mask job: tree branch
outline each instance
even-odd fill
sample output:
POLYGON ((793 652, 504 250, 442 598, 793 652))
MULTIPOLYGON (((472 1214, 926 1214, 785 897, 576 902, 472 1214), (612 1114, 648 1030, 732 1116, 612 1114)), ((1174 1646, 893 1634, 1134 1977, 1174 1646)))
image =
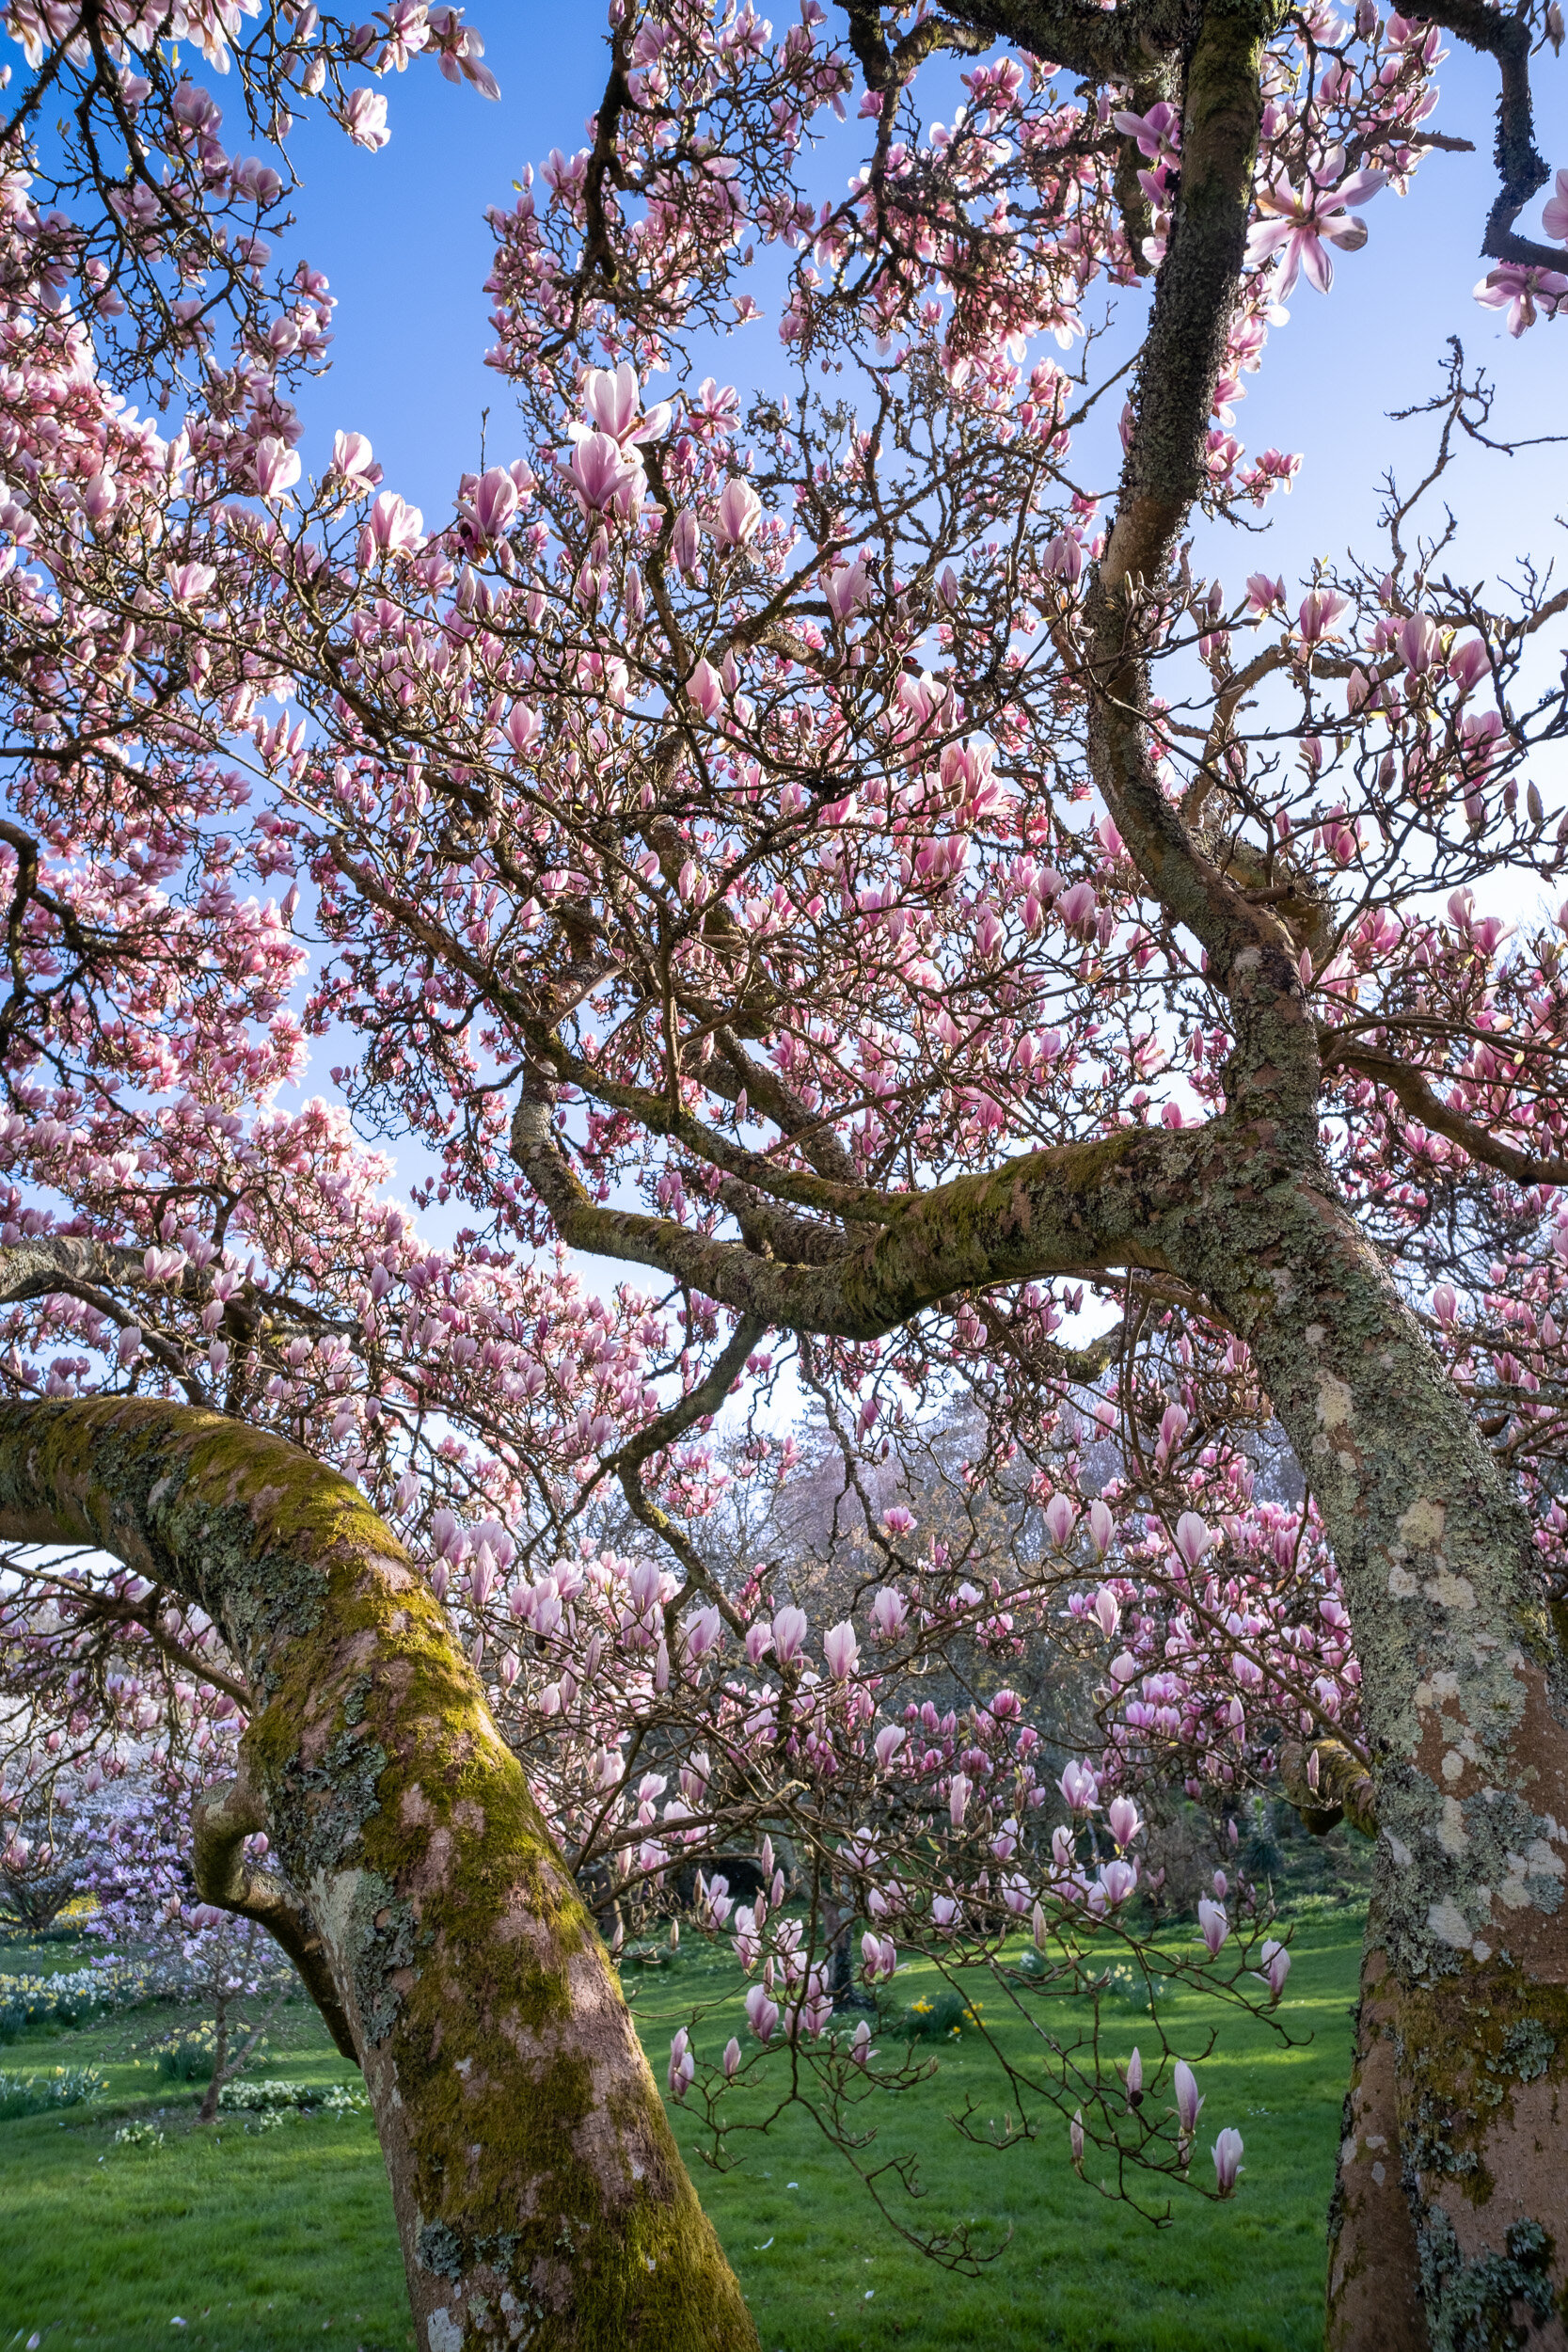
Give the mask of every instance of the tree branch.
POLYGON ((1320 1049, 1325 1069, 1338 1068, 1358 1073, 1392 1093, 1409 1114, 1465 1151, 1470 1158, 1503 1174, 1524 1187, 1568 1184, 1568 1161, 1535 1157, 1509 1144, 1489 1130, 1445 1104, 1421 1070, 1375 1046, 1354 1042, 1326 1028, 1320 1028, 1320 1049))
POLYGON ((1236 1134, 1222 1121, 1185 1131, 1132 1126, 1102 1137, 1025 1154, 990 1170, 889 1200, 898 1215, 830 1265, 780 1263, 665 1218, 598 1205, 582 1184, 554 1131, 550 1104, 531 1085, 518 1104, 512 1128, 512 1152, 569 1247, 652 1266, 765 1325, 863 1340, 878 1338, 948 1295, 1019 1279, 1130 1265, 1169 1273, 1165 1241, 1171 1221, 1185 1214, 1211 1152, 1235 1159, 1236 1134))
POLYGON ((193 1808, 193 1875, 200 1900, 262 1926, 293 1962, 340 2052, 358 2067, 359 2056, 349 2020, 336 1990, 327 1951, 298 1896, 275 1873, 254 1869, 244 1855, 245 1838, 267 1828, 266 1810, 242 1771, 241 1777, 200 1796, 193 1808))

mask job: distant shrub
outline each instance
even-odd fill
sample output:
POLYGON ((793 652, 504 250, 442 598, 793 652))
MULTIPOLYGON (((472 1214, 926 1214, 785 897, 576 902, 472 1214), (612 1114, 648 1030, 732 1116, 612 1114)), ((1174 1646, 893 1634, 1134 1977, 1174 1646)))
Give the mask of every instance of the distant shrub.
POLYGON ((93 2066, 57 2067, 45 2073, 24 2075, 0 2073, 0 2121, 7 2121, 84 2104, 101 2096, 106 2085, 101 2071, 93 2066))
POLYGON ((277 2115, 287 2111, 340 2115, 368 2111, 369 2101, 361 2086, 346 2081, 325 2086, 274 2079, 240 2080, 223 2085, 217 2102, 221 2110, 277 2115))
POLYGON ((29 1972, 0 1974, 0 2041, 16 2038, 33 2025, 50 2022, 71 2027, 80 2025, 104 2010, 130 2008, 157 1996, 145 1963, 112 1957, 90 1967, 51 1975, 29 1972))
POLYGON ((1124 2007, 1141 2014, 1150 2013, 1153 2007, 1150 1984, 1141 1970, 1128 1963, 1118 1963, 1109 1968, 1101 1980, 1101 1997, 1102 2004, 1124 2007))
POLYGON ((160 2148, 165 2144, 165 2136, 161 2128, 150 2122, 130 2122, 118 2129, 113 2137, 116 2146, 147 2146, 160 2148))
POLYGON ((931 2042, 954 2040, 979 2024, 976 2007, 956 1991, 948 1990, 931 1999, 922 1998, 905 2008, 895 2023, 895 2030, 907 2041, 931 2042))

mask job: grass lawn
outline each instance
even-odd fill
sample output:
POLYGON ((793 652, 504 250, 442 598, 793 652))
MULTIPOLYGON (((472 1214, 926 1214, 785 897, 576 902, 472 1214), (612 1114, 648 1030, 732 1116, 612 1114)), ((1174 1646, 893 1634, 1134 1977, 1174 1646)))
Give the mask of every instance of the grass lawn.
MULTIPOLYGON (((1122 2352, 1309 2352, 1321 2338, 1323 2232, 1346 2071, 1361 1914, 1353 1907, 1311 1912, 1299 1923, 1285 2012, 1306 2046, 1284 2052, 1262 2028, 1227 2022, 1221 2051, 1202 2066, 1201 2164, 1219 2126, 1235 2122, 1246 2140, 1245 2172, 1234 2203, 1178 2202, 1171 2226, 1156 2230, 1072 2174, 1063 2132, 997 2152, 966 2144, 944 2120, 972 2092, 984 2117, 1005 2111, 993 2069, 971 2041, 942 2047, 934 2082, 879 2103, 878 2151, 919 2151, 925 2196, 910 2217, 924 2232, 975 2217, 1012 2242, 977 2280, 937 2269, 889 2232, 845 2165, 798 2110, 748 2150, 742 2167, 718 2177, 693 2156, 694 2120, 674 2110, 698 2185, 756 2314, 764 2352, 1014 2352, 1021 2345, 1122 2352)), ((239 2117, 194 2133, 192 2093, 156 2074, 147 2052, 180 2016, 162 2007, 0 2045, 0 2069, 14 2074, 93 2062, 109 2076, 109 2096, 94 2107, 0 2122, 0 2352, 38 2332, 49 2352, 83 2344, 112 2352, 185 2342, 235 2352, 297 2352, 311 2343, 398 2352, 412 2343, 388 2188, 368 2119, 307 2117, 247 2135, 239 2117), (161 2122, 164 2145, 116 2145, 116 2127, 139 2117, 161 2122)), ((635 1984, 634 2010, 661 2081, 671 2034, 696 2000, 730 1995, 699 2039, 717 2051, 740 2016, 728 1963, 699 1951, 635 1984)), ((334 2082, 347 2071, 302 2004, 284 2010, 258 2073, 334 2082)), ((1174 2040, 1202 2039, 1202 2004, 1185 1995, 1168 2010, 1174 2040)), ((904 1999, 932 1989, 917 1966, 898 1977, 904 1999)), ((0 1949, 0 1971, 38 1963, 0 1949)))

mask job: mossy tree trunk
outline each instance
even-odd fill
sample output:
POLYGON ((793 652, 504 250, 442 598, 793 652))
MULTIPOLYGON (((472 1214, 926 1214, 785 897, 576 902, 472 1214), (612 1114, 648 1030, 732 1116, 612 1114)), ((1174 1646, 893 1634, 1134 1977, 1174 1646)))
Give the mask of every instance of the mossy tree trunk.
POLYGON ((1222 1197, 1186 1263, 1248 1343, 1323 1514, 1353 1621, 1379 1831, 1357 2038, 1330 2231, 1328 2343, 1336 2352, 1565 2344, 1560 2304, 1568 2276, 1568 1693, 1523 1514, 1447 1375, 1348 1212, 1302 1176, 1271 1198, 1222 1197))
POLYGON ((442 1613, 390 1532, 344 1479, 284 1441, 193 1407, 104 1400, 0 1405, 0 1535, 13 1541, 93 1543, 203 1608, 217 1624, 259 1698, 244 1744, 248 1786, 261 1797, 278 1866, 309 1910, 359 2055, 389 2176, 421 2352, 525 2344, 534 2352, 755 2352, 755 2330, 711 2226, 698 2204, 604 1948, 442 1613))

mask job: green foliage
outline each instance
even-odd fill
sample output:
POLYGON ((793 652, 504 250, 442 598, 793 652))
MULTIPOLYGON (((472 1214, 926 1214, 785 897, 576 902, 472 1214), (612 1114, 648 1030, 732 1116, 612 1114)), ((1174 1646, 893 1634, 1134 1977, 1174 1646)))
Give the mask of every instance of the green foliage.
POLYGON ((43 2074, 15 2074, 0 2072, 0 2121, 8 2121, 81 2105, 101 2097, 105 2088, 105 2080, 98 2067, 78 2065, 54 2068, 43 2074))
POLYGON ((1129 1963, 1117 1963, 1106 1971, 1101 1994, 1101 2009, 1115 2008, 1138 2015, 1149 2015, 1153 2006, 1149 1981, 1141 1970, 1129 1963))
POLYGON ((76 2028, 105 2011, 139 2006, 157 1996, 146 1963, 109 1958, 88 1967, 50 1972, 21 1968, 0 1969, 0 2042, 13 2041, 35 2026, 51 2023, 76 2028))

